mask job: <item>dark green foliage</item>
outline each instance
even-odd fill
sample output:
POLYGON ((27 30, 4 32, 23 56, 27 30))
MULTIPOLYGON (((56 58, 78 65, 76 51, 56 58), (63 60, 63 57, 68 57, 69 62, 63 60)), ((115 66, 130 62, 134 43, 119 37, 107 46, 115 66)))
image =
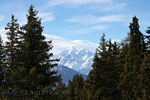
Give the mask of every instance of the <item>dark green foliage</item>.
POLYGON ((104 34, 101 38, 99 49, 98 48, 95 54, 94 61, 93 59, 93 64, 92 66, 93 68, 90 72, 87 78, 86 83, 86 88, 84 88, 88 90, 87 93, 87 99, 90 100, 98 100, 99 97, 101 93, 101 90, 100 90, 102 86, 104 86, 105 83, 103 84, 104 77, 99 75, 101 74, 99 73, 103 73, 103 69, 100 68, 100 65, 103 63, 100 63, 100 57, 101 55, 101 59, 105 59, 106 55, 105 57, 106 53, 106 46, 107 44, 105 39, 105 35, 104 34))
POLYGON ((55 62, 56 60, 50 58, 54 55, 53 54, 48 52, 53 48, 52 43, 52 41, 46 41, 45 38, 42 33, 43 29, 43 27, 41 27, 41 21, 37 16, 37 11, 35 11, 33 6, 31 6, 28 12, 29 13, 27 16, 27 24, 23 27, 24 33, 23 38, 22 55, 22 65, 20 68, 22 78, 20 79, 21 89, 24 91, 22 92, 28 94, 23 97, 29 100, 35 99, 33 100, 47 100, 53 98, 54 92, 53 90, 56 82, 57 82, 58 78, 56 75, 56 71, 51 69, 57 65, 55 62))
MULTIPOLYGON (((55 63, 59 60, 55 59, 52 59, 53 54, 49 53, 53 46, 52 45, 52 41, 46 41, 45 38, 42 33, 43 29, 43 27, 41 27, 41 21, 37 16, 37 11, 35 11, 33 6, 31 6, 29 10, 29 14, 27 16, 27 24, 24 26, 20 28, 20 27, 13 15, 12 14, 11 20, 7 25, 5 29, 7 30, 7 35, 8 41, 7 41, 5 46, 3 46, 2 40, 0 36, 0 92, 1 90, 0 98, 4 100, 51 100, 56 98, 56 96, 54 93, 55 85, 58 80, 58 78, 56 74, 57 73, 53 68, 58 65, 55 63)), ((59 85, 63 88, 64 84, 61 84, 61 80, 58 84, 59 85)))
POLYGON ((57 98, 56 100, 66 100, 67 96, 67 88, 63 82, 62 84, 61 74, 59 77, 59 80, 55 90, 55 94, 57 98))
POLYGON ((68 88, 67 96, 67 100, 83 100, 82 94, 82 90, 84 85, 84 81, 82 75, 76 75, 74 76, 72 81, 69 81, 68 88))
POLYGON ((150 98, 150 88, 149 84, 150 80, 150 54, 149 53, 145 53, 145 57, 143 61, 141 70, 142 74, 142 84, 141 82, 142 86, 142 90, 143 98, 145 98, 145 100, 149 100, 150 98))
POLYGON ((150 48, 150 27, 147 28, 149 29, 145 32, 148 34, 146 37, 147 40, 146 43, 147 52, 145 52, 143 61, 141 69, 142 75, 142 84, 141 82, 142 86, 143 98, 142 100, 149 100, 150 98, 150 88, 149 84, 150 80, 150 50, 149 52, 150 48))
POLYGON ((117 57, 117 56, 119 52, 119 48, 116 43, 112 44, 110 39, 109 43, 105 40, 105 36, 104 34, 101 38, 100 44, 99 47, 96 52, 95 55, 92 67, 94 68, 90 71, 90 72, 86 81, 86 88, 84 88, 88 90, 87 96, 87 100, 120 100, 120 96, 119 91, 117 88, 118 83, 119 79, 118 70, 116 65, 117 57))
POLYGON ((4 47, 1 36, 0 37, 0 98, 4 99, 5 97, 4 93, 5 91, 5 82, 4 84, 5 80, 5 76, 6 62, 4 50, 4 47))
POLYGON ((8 58, 7 60, 8 64, 8 68, 9 67, 13 69, 13 68, 18 66, 16 66, 17 60, 16 62, 17 58, 17 54, 20 48, 18 44, 19 42, 18 37, 19 39, 18 35, 19 37, 19 24, 18 24, 16 19, 15 19, 13 15, 12 14, 11 21, 11 22, 7 24, 8 25, 4 28, 9 31, 7 33, 6 32, 8 41, 6 42, 5 51, 8 58))
POLYGON ((144 38, 143 34, 139 31, 138 19, 135 17, 134 16, 132 23, 131 22, 129 27, 130 29, 130 39, 128 51, 127 55, 125 57, 124 71, 121 75, 121 78, 120 87, 122 91, 123 100, 136 100, 142 98, 141 93, 142 95, 141 90, 142 90, 141 87, 142 83, 141 85, 141 70, 140 72, 142 60, 144 56, 143 57, 143 52, 145 52, 145 47, 144 38))
POLYGON ((74 88, 75 92, 75 96, 76 94, 75 99, 76 100, 81 100, 82 98, 82 91, 84 84, 84 80, 82 76, 83 75, 75 75, 72 82, 73 82, 75 89, 74 88))
POLYGON ((75 99, 74 96, 75 98, 75 94, 74 91, 75 93, 74 86, 73 81, 72 83, 69 79, 68 85, 67 98, 67 100, 75 100, 75 99))
POLYGON ((20 66, 19 65, 19 53, 20 49, 19 44, 19 32, 20 30, 19 25, 13 15, 12 15, 11 19, 11 23, 10 21, 5 28, 5 29, 9 31, 6 33, 7 35, 8 42, 7 40, 5 48, 6 57, 7 59, 6 58, 7 68, 5 70, 6 77, 5 78, 5 91, 9 93, 9 95, 7 95, 7 98, 11 100, 17 99, 17 95, 16 97, 15 93, 19 92, 18 89, 18 79, 17 79, 19 76, 19 70, 18 70, 20 66))

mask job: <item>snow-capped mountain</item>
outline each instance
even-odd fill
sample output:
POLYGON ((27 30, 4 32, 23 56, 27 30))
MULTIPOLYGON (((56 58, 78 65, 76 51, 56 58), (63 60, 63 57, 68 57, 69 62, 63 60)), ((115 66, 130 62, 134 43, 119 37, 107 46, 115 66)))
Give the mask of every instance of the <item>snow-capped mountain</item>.
POLYGON ((73 47, 72 47, 69 49, 64 51, 57 55, 57 58, 60 58, 59 65, 67 66, 68 67, 72 69, 76 70, 76 71, 81 73, 87 75, 91 69, 91 67, 93 60, 93 53, 85 49, 81 49, 73 47))

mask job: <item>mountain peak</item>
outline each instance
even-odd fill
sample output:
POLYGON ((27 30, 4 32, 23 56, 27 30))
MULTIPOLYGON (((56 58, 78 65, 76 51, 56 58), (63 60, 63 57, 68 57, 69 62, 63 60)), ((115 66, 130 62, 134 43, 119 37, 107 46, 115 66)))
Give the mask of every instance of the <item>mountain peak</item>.
POLYGON ((74 53, 80 50, 78 49, 80 48, 77 48, 73 46, 72 47, 68 49, 68 54, 74 53))
POLYGON ((93 56, 94 54, 86 49, 83 49, 77 48, 73 46, 74 47, 69 48, 69 49, 64 51, 57 56, 61 59, 60 60, 59 64, 62 65, 66 66, 75 70, 82 73, 83 74, 88 74, 91 69, 91 67, 93 60, 93 56))

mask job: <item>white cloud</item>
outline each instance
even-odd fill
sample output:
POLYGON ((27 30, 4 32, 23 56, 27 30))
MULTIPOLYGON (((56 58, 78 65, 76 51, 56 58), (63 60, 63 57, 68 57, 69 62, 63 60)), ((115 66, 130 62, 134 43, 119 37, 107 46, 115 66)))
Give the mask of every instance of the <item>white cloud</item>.
MULTIPOLYGON (((92 52, 94 53, 96 48, 97 48, 98 45, 96 43, 88 42, 90 41, 78 40, 68 40, 61 37, 59 37, 55 35, 44 34, 46 38, 47 41, 52 40, 52 43, 54 47, 52 51, 54 54, 58 54, 65 50, 70 48, 72 47, 76 47, 82 49, 87 49, 92 52)), ((4 43, 8 40, 7 39, 6 32, 4 28, 0 28, 0 34, 2 38, 4 43)))
POLYGON ((97 19, 98 18, 92 15, 86 15, 84 16, 76 16, 71 18, 66 21, 69 22, 74 22, 84 24, 95 24, 99 22, 96 21, 97 19))
POLYGON ((112 15, 110 16, 99 17, 98 19, 98 22, 123 22, 125 17, 122 15, 112 15))
POLYGON ((113 0, 53 0, 49 1, 47 5, 50 6, 63 5, 78 5, 76 6, 80 5, 91 4, 106 3, 110 2, 113 0))
POLYGON ((120 2, 117 0, 51 0, 47 2, 46 3, 43 8, 58 6, 62 6, 72 8, 80 7, 84 6, 87 10, 91 10, 101 12, 111 11, 114 10, 114 11, 121 10, 126 7, 127 3, 126 4, 124 0, 124 2, 120 2))
POLYGON ((104 6, 105 5, 98 6, 100 5, 95 5, 90 8, 91 10, 99 12, 104 12, 108 11, 106 12, 111 11, 116 11, 123 10, 127 5, 127 3, 108 3, 108 4, 104 6))
MULTIPOLYGON (((55 35, 44 34, 46 38, 47 41, 52 40, 52 43, 54 47, 52 51, 54 54, 54 55, 57 54, 61 53, 63 51, 68 49, 72 47, 75 47, 81 49, 86 49, 94 53, 96 49, 98 46, 98 44, 91 42, 90 42, 86 40, 68 40, 61 37, 59 37, 55 35)), ((3 42, 6 42, 7 40, 6 32, 4 28, 0 28, 0 34, 3 40, 3 42)), ((120 40, 118 39, 112 39, 112 42, 117 41, 115 42, 120 42, 120 40)))
POLYGON ((92 30, 103 30, 108 28, 108 26, 102 26, 99 25, 91 27, 92 30))
POLYGON ((105 30, 109 28, 108 26, 98 25, 94 25, 96 26, 89 26, 84 28, 80 28, 70 29, 69 31, 69 29, 65 31, 66 33, 75 34, 88 34, 102 30, 105 30))
MULTIPOLYGON (((53 42, 52 43, 54 46, 52 53, 53 52, 54 54, 58 54, 65 50, 70 49, 68 48, 75 47, 81 49, 86 49, 94 53, 96 49, 98 46, 98 44, 84 40, 68 40, 61 37, 59 37, 55 35, 53 35, 45 34, 47 40, 52 40, 53 42)), ((112 39, 112 42, 116 42, 118 43, 122 40, 118 39, 112 39)))
POLYGON ((121 15, 112 15, 108 16, 98 17, 91 15, 86 15, 84 16, 78 16, 71 18, 66 21, 70 22, 74 22, 79 23, 86 25, 93 24, 103 23, 110 22, 124 22, 125 20, 125 16, 121 15))
POLYGON ((90 41, 78 40, 69 40, 53 35, 45 34, 47 40, 52 40, 53 41, 54 49, 53 47, 53 52, 54 54, 58 54, 63 51, 67 49, 73 47, 71 46, 83 49, 87 49, 92 52, 95 52, 95 48, 96 49, 98 45, 96 43, 88 42, 90 41))
POLYGON ((55 18, 55 16, 51 13, 39 13, 39 17, 42 18, 42 22, 49 22, 54 20, 55 18))

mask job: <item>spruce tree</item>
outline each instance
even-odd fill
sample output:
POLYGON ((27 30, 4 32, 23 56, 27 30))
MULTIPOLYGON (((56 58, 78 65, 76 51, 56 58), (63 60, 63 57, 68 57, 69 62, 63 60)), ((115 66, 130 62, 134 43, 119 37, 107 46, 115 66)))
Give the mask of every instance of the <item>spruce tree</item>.
POLYGON ((72 81, 74 85, 75 96, 75 100, 82 100, 82 91, 84 84, 84 80, 82 76, 83 75, 76 75, 73 77, 73 81, 72 81))
POLYGON ((145 52, 145 46, 144 37, 142 33, 140 32, 139 28, 138 19, 135 17, 133 17, 132 24, 131 22, 129 27, 130 29, 130 39, 128 52, 125 58, 126 60, 125 59, 124 71, 121 75, 120 87, 122 91, 122 97, 123 95, 122 99, 125 100, 136 100, 142 98, 141 93, 142 95, 141 90, 142 90, 141 83, 141 66, 142 60, 144 56, 143 57, 143 52, 145 52))
POLYGON ((3 42, 1 36, 0 37, 0 98, 4 100, 6 98, 5 95, 6 88, 5 83, 5 74, 6 66, 6 62, 5 55, 3 42))
POLYGON ((18 89, 18 78, 19 74, 17 73, 19 73, 18 69, 19 67, 19 63, 18 58, 19 60, 19 56, 18 54, 20 50, 19 43, 19 38, 18 40, 20 27, 19 24, 18 25, 17 21, 14 17, 14 15, 12 15, 11 20, 7 25, 5 28, 7 31, 7 33, 6 33, 8 41, 6 41, 6 44, 5 49, 7 66, 6 73, 5 84, 7 88, 6 90, 8 93, 8 99, 12 100, 17 98, 16 93, 19 92, 18 89))
POLYGON ((56 71, 52 69, 57 65, 56 63, 57 59, 52 59, 53 53, 50 53, 50 50, 52 50, 52 41, 47 41, 46 42, 45 37, 42 33, 43 32, 43 28, 41 25, 41 18, 40 20, 37 16, 38 11, 37 13, 36 9, 35 11, 33 6, 32 5, 29 9, 27 17, 27 24, 23 27, 24 33, 23 39, 24 38, 22 49, 22 61, 21 72, 23 77, 20 81, 22 85, 22 87, 21 87, 23 91, 25 99, 30 100, 50 100, 53 98, 54 92, 54 88, 58 79, 58 78, 56 75, 56 71))
POLYGON ((122 79, 122 73, 124 72, 124 68, 126 61, 126 57, 128 52, 128 48, 129 48, 127 43, 123 44, 119 51, 119 54, 117 58, 119 58, 115 61, 117 61, 117 65, 118 73, 119 77, 118 75, 119 79, 118 82, 117 86, 118 84, 117 88, 119 89, 120 93, 120 98, 122 98, 122 92, 121 94, 122 89, 120 87, 120 82, 122 79))
POLYGON ((147 52, 144 53, 144 58, 142 64, 141 70, 142 74, 142 87, 143 99, 141 100, 149 100, 150 98, 150 89, 149 85, 150 79, 150 28, 149 26, 146 32, 148 35, 146 35, 146 39, 147 39, 146 43, 146 47, 147 51, 146 49, 147 52))
POLYGON ((67 94, 67 88, 63 82, 62 83, 61 74, 59 77, 59 80, 55 90, 55 94, 57 98, 55 99, 58 100, 66 100, 67 94))
POLYGON ((119 50, 119 49, 116 43, 111 43, 111 39, 108 44, 106 40, 105 41, 105 36, 104 34, 101 38, 100 44, 99 47, 96 52, 95 55, 92 66, 93 68, 90 72, 88 76, 85 85, 86 83, 86 88, 88 93, 85 93, 89 96, 87 96, 87 100, 120 100, 119 96, 121 96, 117 93, 119 93, 117 86, 119 78, 118 71, 116 64, 117 57, 119 50), (119 95, 116 95, 117 94, 119 95))
POLYGON ((86 93, 84 93, 88 96, 86 96, 87 98, 85 99, 90 100, 98 100, 99 97, 98 96, 100 95, 101 91, 101 87, 104 85, 102 81, 105 79, 101 79, 105 77, 101 76, 104 75, 103 73, 103 69, 100 68, 100 55, 103 60, 106 56, 105 57, 106 53, 106 46, 107 44, 104 33, 103 36, 101 37, 100 46, 99 44, 99 49, 97 49, 95 54, 93 62, 92 67, 93 68, 88 75, 87 79, 85 83, 85 88, 83 89, 86 89, 86 93), (103 74, 100 76, 100 73, 103 74))
POLYGON ((68 94, 67 92, 68 95, 67 100, 83 100, 82 90, 84 85, 84 80, 82 76, 83 75, 75 75, 73 78, 73 80, 69 82, 68 89, 68 94))
POLYGON ((120 74, 123 70, 123 67, 121 63, 120 64, 120 59, 123 59, 121 58, 120 57, 120 46, 118 46, 118 45, 115 41, 112 45, 112 49, 111 56, 112 54, 111 60, 112 58, 112 62, 111 66, 113 67, 112 72, 113 70, 112 75, 112 80, 114 81, 113 86, 115 86, 111 89, 113 89, 112 93, 114 93, 113 96, 115 98, 117 99, 115 100, 121 100, 121 91, 118 86, 118 85, 120 81, 120 74))
MULTIPOLYGON (((141 82, 142 86, 142 97, 146 99, 145 100, 149 100, 150 98, 150 89, 149 85, 150 79, 150 55, 147 51, 147 53, 145 53, 145 59, 144 57, 141 70, 142 74, 141 72, 142 76, 142 84, 141 82)), ((141 99, 143 100, 145 99, 141 99)))
POLYGON ((74 86, 73 82, 69 80, 68 84, 67 95, 67 100, 75 100, 75 93, 74 86))

